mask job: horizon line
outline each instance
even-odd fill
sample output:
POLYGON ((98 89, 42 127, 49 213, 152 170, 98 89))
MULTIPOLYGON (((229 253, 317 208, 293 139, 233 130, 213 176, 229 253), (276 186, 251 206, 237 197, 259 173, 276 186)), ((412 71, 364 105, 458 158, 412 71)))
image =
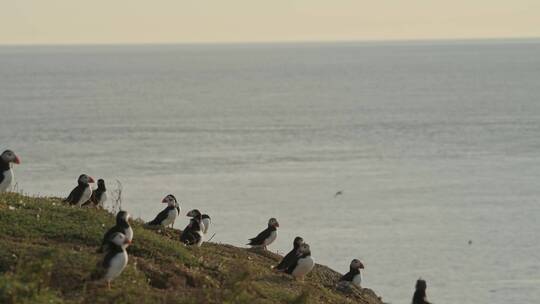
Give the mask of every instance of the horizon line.
POLYGON ((383 39, 363 39, 309 40, 280 40, 258 41, 204 41, 182 42, 109 42, 74 42, 32 43, 0 43, 0 47, 58 47, 81 46, 172 46, 223 45, 269 45, 274 44, 278 45, 303 44, 347 44, 364 43, 368 44, 373 43, 427 43, 434 42, 434 43, 457 42, 478 42, 527 41, 540 41, 540 36, 525 36, 521 37, 492 37, 470 38, 423 38, 383 39))

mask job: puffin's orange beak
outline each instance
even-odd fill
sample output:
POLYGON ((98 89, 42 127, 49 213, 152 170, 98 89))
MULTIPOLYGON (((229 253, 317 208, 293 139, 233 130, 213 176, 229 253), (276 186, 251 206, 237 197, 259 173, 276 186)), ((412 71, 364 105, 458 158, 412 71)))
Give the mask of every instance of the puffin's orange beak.
POLYGON ((16 164, 20 164, 21 162, 20 158, 17 156, 15 156, 14 164, 15 163, 16 164))
POLYGON ((93 178, 89 176, 89 183, 94 183, 95 182, 93 178))
POLYGON ((126 239, 124 243, 126 244, 130 244, 131 246, 132 242, 132 241, 128 239, 126 239))

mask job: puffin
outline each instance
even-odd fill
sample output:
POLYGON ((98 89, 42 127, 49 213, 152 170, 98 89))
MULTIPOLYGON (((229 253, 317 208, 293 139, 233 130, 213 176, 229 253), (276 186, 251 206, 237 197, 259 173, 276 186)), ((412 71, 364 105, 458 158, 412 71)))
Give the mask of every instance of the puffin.
POLYGON ((174 223, 181 210, 179 205, 174 195, 170 194, 163 198, 162 203, 166 203, 167 207, 163 210, 151 221, 146 224, 152 226, 165 226, 171 225, 171 227, 174 227, 174 223))
POLYGON ((12 163, 16 164, 20 164, 20 159, 13 151, 9 150, 5 150, 0 156, 0 193, 6 191, 11 185, 14 179, 14 175, 12 169, 12 163))
POLYGON ((203 240, 203 236, 204 224, 202 224, 202 215, 199 210, 195 209, 187 213, 186 216, 191 217, 189 224, 185 228, 182 232, 180 237, 180 241, 186 245, 197 245, 197 247, 201 247, 203 240))
POLYGON ((278 265, 274 267, 275 270, 280 271, 286 271, 288 267, 297 262, 298 258, 297 253, 300 246, 300 245, 304 243, 304 241, 302 237, 297 236, 294 240, 293 243, 293 249, 286 255, 284 257, 278 265))
POLYGON ((85 174, 81 174, 78 179, 78 185, 73 189, 69 195, 64 201, 72 205, 76 205, 81 206, 90 199, 92 194, 92 190, 89 183, 94 183, 93 178, 85 174))
POLYGON ((361 261, 357 259, 353 259, 350 264, 350 268, 349 272, 342 276, 339 281, 342 282, 348 282, 358 287, 361 287, 361 283, 362 277, 360 270, 360 269, 364 269, 364 265, 361 261))
POLYGON ((115 232, 108 241, 107 245, 109 249, 106 254, 102 263, 102 267, 105 272, 104 278, 107 282, 108 288, 111 289, 111 281, 120 275, 126 266, 128 262, 128 255, 126 251, 127 246, 132 242, 121 232, 115 232))
POLYGON ((203 232, 206 235, 208 231, 209 227, 211 223, 211 219, 209 215, 207 214, 202 214, 202 224, 204 225, 203 232))
POLYGON ((211 223, 211 219, 209 215, 207 214, 202 214, 198 209, 194 209, 189 212, 188 212, 187 216, 192 217, 190 218, 199 217, 201 218, 200 224, 201 226, 201 230, 204 235, 206 235, 208 230, 211 223))
POLYGON ((297 255, 298 260, 289 267, 285 272, 290 274, 298 280, 303 281, 305 276, 313 269, 315 264, 313 259, 311 256, 310 246, 306 243, 300 245, 297 255))
POLYGON ((100 247, 98 250, 98 252, 108 251, 107 245, 111 238, 115 233, 121 233, 131 242, 133 238, 133 230, 129 224, 130 214, 125 211, 119 211, 116 216, 116 225, 111 228, 105 233, 100 247))
POLYGON ((249 243, 246 245, 250 245, 253 248, 258 248, 262 247, 266 250, 268 245, 274 242, 277 237, 277 229, 279 225, 278 221, 274 218, 270 218, 268 222, 268 227, 256 236, 256 237, 249 239, 249 243))
POLYGON ((90 200, 83 204, 83 206, 90 206, 99 207, 103 208, 104 204, 107 200, 107 193, 105 185, 105 181, 102 179, 98 179, 97 185, 98 185, 97 189, 93 190, 92 193, 90 200))

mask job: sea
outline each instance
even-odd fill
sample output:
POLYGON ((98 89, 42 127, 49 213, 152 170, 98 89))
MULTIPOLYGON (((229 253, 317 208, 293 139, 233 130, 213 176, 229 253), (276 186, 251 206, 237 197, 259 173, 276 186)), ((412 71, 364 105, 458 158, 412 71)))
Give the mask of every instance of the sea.
MULTIPOLYGON (((243 246, 275 217, 280 223, 278 239, 268 249, 284 254, 290 250, 294 236, 301 236, 310 244, 314 260, 345 274, 353 257, 364 262, 363 286, 374 290, 387 303, 410 304, 417 278, 426 279, 428 299, 436 303, 540 303, 540 40, 506 40, 233 44, 0 46, 0 149, 13 149, 23 161, 15 168, 16 190, 35 195, 66 197, 82 173, 105 180, 111 193, 122 189, 122 207, 135 217, 150 220, 164 207, 160 200, 170 192, 179 199, 183 214, 195 207, 212 216, 211 241, 243 246)), ((182 229, 189 220, 182 215, 175 226, 182 229)))

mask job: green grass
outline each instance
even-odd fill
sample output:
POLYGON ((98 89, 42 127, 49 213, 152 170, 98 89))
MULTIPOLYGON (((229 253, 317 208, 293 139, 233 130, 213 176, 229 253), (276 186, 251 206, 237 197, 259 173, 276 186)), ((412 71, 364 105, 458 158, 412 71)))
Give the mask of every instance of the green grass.
POLYGON ((140 221, 131 222, 134 232, 134 244, 128 248, 129 262, 121 276, 114 280, 112 290, 107 290, 103 282, 92 278, 102 257, 96 250, 105 231, 114 224, 114 216, 103 210, 72 207, 64 204, 57 198, 31 197, 13 193, 1 193, 0 198, 0 303, 235 303, 359 303, 372 304, 381 303, 370 289, 355 289, 346 293, 336 291, 334 287, 339 274, 319 264, 305 282, 296 282, 289 276, 273 272, 269 266, 276 264, 280 257, 268 252, 253 251, 222 244, 206 243, 200 248, 185 247, 178 241, 179 231, 170 229, 164 230, 146 230, 140 221))

